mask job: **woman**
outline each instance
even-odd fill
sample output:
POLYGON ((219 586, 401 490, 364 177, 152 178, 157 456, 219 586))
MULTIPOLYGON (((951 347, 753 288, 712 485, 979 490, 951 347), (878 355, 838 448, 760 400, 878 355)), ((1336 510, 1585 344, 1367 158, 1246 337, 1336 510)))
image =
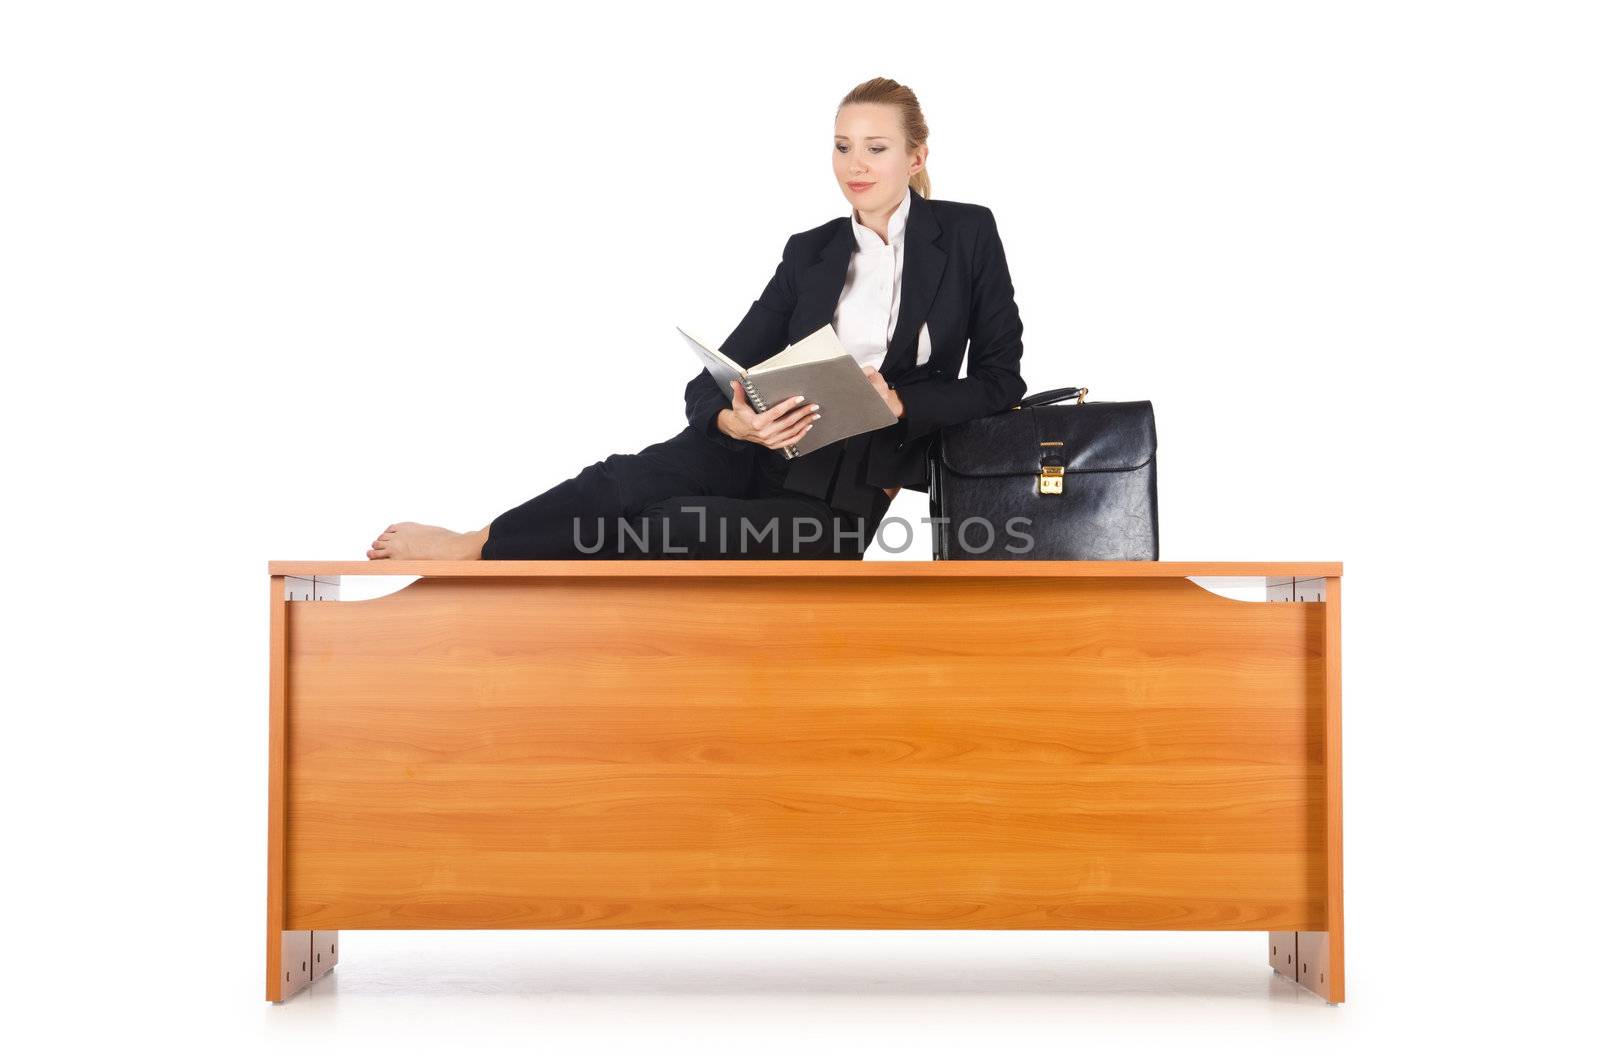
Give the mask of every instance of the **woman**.
POLYGON ((368 559, 747 558, 861 558, 899 487, 927 492, 927 449, 938 428, 1005 410, 1023 397, 1021 323, 994 217, 985 206, 928 199, 927 126, 911 89, 881 77, 864 83, 845 96, 836 112, 833 167, 852 214, 790 237, 775 274, 720 351, 744 366, 754 365, 829 322, 897 417, 897 423, 830 444, 791 461, 781 453, 829 411, 798 398, 759 413, 736 385, 725 394, 704 370, 685 387, 687 428, 634 454, 615 454, 470 533, 407 522, 390 525, 372 544, 368 559), (956 377, 966 351, 966 376, 956 377))

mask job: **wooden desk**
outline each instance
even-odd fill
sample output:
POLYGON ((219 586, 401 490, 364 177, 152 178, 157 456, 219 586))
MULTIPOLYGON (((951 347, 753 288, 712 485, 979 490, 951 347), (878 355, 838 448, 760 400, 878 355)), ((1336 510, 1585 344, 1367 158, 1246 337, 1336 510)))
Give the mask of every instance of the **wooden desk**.
POLYGON ((1340 758, 1339 563, 678 561, 272 562, 266 994, 278 1002, 334 967, 340 931, 361 929, 584 928, 882 928, 1247 930, 1267 932, 1271 967, 1334 1003, 1344 1000, 1340 758), (340 578, 366 574, 423 576, 387 598, 339 602, 340 578), (1272 603, 1227 599, 1187 579, 1208 576, 1262 577, 1272 603))

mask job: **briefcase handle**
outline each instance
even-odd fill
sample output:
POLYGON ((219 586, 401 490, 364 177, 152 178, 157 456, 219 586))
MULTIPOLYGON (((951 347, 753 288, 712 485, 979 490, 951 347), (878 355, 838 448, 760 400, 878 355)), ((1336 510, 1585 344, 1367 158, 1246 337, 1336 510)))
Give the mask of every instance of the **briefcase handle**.
POLYGON ((1026 396, 1022 399, 1020 404, 1011 406, 1012 411, 1023 408, 1056 403, 1076 396, 1077 404, 1083 404, 1088 392, 1087 388, 1068 387, 1049 390, 1026 396))

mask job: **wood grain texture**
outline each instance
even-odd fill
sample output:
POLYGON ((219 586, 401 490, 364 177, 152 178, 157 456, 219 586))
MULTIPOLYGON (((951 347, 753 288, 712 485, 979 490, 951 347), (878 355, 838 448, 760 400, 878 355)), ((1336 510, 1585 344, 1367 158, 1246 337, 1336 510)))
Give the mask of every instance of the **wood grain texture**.
POLYGON ((310 956, 311 938, 309 931, 285 931, 286 752, 287 710, 287 585, 283 576, 269 577, 269 762, 265 993, 267 1001, 282 1001, 311 982, 310 956))
POLYGON ((1326 580, 1323 654, 1328 661, 1324 671, 1324 729, 1326 798, 1325 811, 1327 935, 1318 953, 1326 970, 1326 979, 1311 987, 1332 1004, 1345 1001, 1343 868, 1342 705, 1342 578, 1331 577, 1326 580))
POLYGON ((888 586, 874 577, 428 577, 383 600, 288 604, 287 928, 303 930, 374 928, 1041 928, 1327 930, 1329 916, 1323 605, 1266 605, 1218 598, 1181 578, 1046 577, 986 570, 976 577, 911 577, 888 586))

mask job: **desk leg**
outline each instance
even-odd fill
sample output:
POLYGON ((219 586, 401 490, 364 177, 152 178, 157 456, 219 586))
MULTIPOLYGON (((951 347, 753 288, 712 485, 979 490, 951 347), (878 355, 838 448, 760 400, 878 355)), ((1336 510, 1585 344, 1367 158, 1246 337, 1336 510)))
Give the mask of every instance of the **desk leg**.
POLYGON ((338 578, 271 576, 270 580, 269 697, 269 797, 266 965, 266 999, 279 1003, 333 970, 338 961, 338 932, 284 931, 286 916, 286 824, 287 676, 286 663, 288 604, 290 600, 338 600, 338 578))
POLYGON ((1331 577, 1314 579, 1293 579, 1283 582, 1267 581, 1267 601, 1320 602, 1325 608, 1324 637, 1324 750, 1326 809, 1326 901, 1328 930, 1317 932, 1269 932, 1269 963, 1277 973, 1300 984, 1334 1005, 1345 1001, 1342 812, 1341 578, 1331 577))

